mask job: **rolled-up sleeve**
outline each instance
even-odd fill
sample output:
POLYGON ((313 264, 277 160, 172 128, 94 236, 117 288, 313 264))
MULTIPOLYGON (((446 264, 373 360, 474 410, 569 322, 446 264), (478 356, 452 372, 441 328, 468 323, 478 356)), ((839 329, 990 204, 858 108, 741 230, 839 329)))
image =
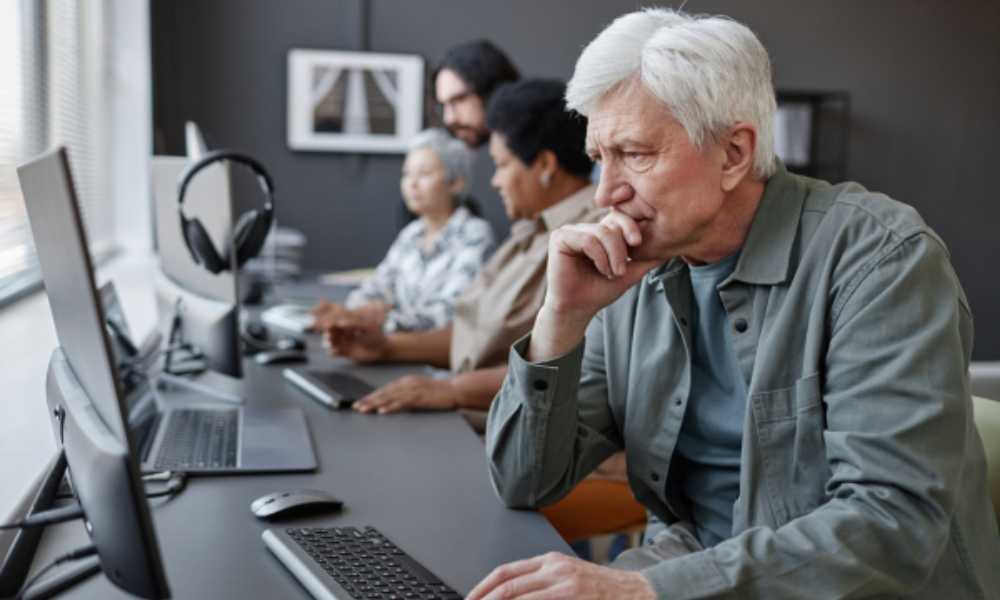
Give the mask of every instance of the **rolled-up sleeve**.
POLYGON ((486 447, 492 482, 499 497, 510 507, 533 508, 547 505, 559 500, 609 456, 622 448, 620 437, 608 405, 602 376, 580 372, 582 365, 603 364, 599 356, 603 351, 599 319, 595 319, 588 329, 586 342, 565 355, 546 362, 532 363, 525 359, 530 342, 530 334, 514 343, 510 353, 507 376, 501 389, 491 406, 487 422, 486 447))
MULTIPOLYGON (((647 565, 642 570, 662 598, 681 600, 692 598, 837 598, 904 595, 918 589, 934 570, 953 532, 951 525, 963 470, 970 403, 965 373, 971 345, 971 316, 942 244, 932 235, 920 232, 881 250, 848 284, 832 306, 829 321, 830 339, 821 389, 827 423, 822 437, 829 471, 825 503, 776 529, 755 526, 712 548, 675 559, 647 565)), ((805 469, 824 465, 800 465, 805 469)))

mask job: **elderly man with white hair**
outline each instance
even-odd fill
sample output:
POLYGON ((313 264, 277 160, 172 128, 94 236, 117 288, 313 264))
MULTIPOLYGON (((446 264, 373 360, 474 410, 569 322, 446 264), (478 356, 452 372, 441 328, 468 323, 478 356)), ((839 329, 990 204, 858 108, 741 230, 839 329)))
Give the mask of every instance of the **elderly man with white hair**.
POLYGON ((530 334, 513 345, 506 380, 489 413, 487 450, 494 487, 509 506, 538 507, 557 501, 610 454, 625 450, 631 488, 652 515, 643 546, 626 552, 609 568, 554 553, 500 566, 475 588, 468 598, 695 598, 1000 597, 1000 541, 986 489, 985 457, 973 423, 967 371, 972 341, 972 315, 943 243, 912 208, 852 183, 836 185, 792 175, 774 157, 771 126, 775 105, 768 54, 751 30, 729 19, 653 9, 622 16, 583 50, 567 90, 568 105, 588 117, 587 149, 603 166, 596 202, 611 211, 600 223, 565 226, 550 236, 546 297, 530 334))

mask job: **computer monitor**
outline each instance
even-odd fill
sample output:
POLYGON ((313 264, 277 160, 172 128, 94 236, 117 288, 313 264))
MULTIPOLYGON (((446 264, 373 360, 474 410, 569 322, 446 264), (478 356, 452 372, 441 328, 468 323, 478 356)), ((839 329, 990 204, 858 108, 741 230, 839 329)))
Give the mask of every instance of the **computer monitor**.
POLYGON ((95 284, 92 264, 76 198, 66 151, 59 147, 19 167, 18 174, 60 347, 53 353, 47 378, 47 400, 51 414, 55 414, 54 431, 66 457, 70 479, 104 572, 113 583, 130 593, 149 598, 170 597, 156 537, 137 464, 134 442, 125 418, 125 408, 102 307, 95 284))
MULTIPOLYGON (((184 341, 196 347, 203 355, 209 369, 234 377, 242 377, 241 349, 239 333, 239 315, 240 307, 237 278, 233 270, 213 274, 194 262, 182 236, 178 211, 177 192, 179 178, 190 162, 184 157, 155 156, 152 161, 152 174, 156 243, 160 266, 159 272, 154 276, 158 309, 164 330, 170 329, 180 299, 180 334, 184 341)), ((230 236, 233 210, 228 171, 225 164, 220 163, 206 168, 189 186, 185 201, 186 210, 201 221, 218 247, 226 247, 230 236)))
POLYGON ((176 344, 182 341, 196 349, 209 369, 236 378, 242 377, 242 351, 239 334, 239 304, 216 301, 195 294, 172 280, 161 271, 154 274, 154 284, 158 313, 166 318, 167 344, 176 344), (177 323, 179 335, 171 340, 169 332, 173 325, 175 311, 179 313, 177 323))
POLYGON ((198 125, 192 121, 185 122, 185 147, 187 158, 191 161, 197 161, 208 152, 207 147, 204 137, 198 125))
POLYGON ((116 367, 120 395, 125 409, 123 414, 132 433, 134 445, 141 449, 146 432, 144 429, 156 414, 156 397, 149 375, 151 364, 157 357, 156 349, 140 348, 134 338, 115 288, 114 281, 108 281, 99 287, 100 304, 105 321, 106 330, 111 346, 111 357, 116 367))

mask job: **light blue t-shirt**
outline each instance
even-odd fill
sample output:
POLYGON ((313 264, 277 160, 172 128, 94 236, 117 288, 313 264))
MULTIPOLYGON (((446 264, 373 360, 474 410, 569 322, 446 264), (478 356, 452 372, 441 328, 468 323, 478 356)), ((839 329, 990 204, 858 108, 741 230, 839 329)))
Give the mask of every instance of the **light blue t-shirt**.
POLYGON ((676 449, 680 476, 676 479, 691 505, 696 533, 703 545, 708 548, 731 536, 733 506, 739 492, 740 457, 747 390, 732 349, 727 316, 716 288, 732 273, 738 258, 737 254, 712 264, 689 267, 693 296, 691 322, 691 391, 676 449))

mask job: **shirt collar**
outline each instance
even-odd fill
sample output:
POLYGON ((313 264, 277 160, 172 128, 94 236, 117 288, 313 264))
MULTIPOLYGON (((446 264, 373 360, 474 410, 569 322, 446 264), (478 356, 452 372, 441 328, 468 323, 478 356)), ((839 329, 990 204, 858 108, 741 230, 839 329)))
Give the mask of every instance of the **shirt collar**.
POLYGON ((590 184, 544 210, 540 213, 539 218, 547 231, 552 231, 566 224, 577 221, 581 216, 594 208, 593 202, 596 190, 594 184, 590 184))
POLYGON ((747 283, 766 285, 784 282, 788 278, 792 248, 798 232, 806 190, 799 179, 788 173, 781 161, 777 161, 777 169, 767 182, 763 195, 742 248, 740 258, 733 273, 733 278, 747 283))
MULTIPOLYGON (((799 227, 806 189, 794 175, 788 173, 782 162, 776 161, 776 172, 767 180, 763 195, 756 211, 731 279, 751 284, 767 285, 784 282, 788 276, 792 249, 799 227)), ((680 258, 674 258, 649 272, 645 278, 647 283, 652 285, 659 284, 663 279, 675 275, 684 269, 686 263, 680 258)))
MULTIPOLYGON (((463 206, 458 206, 449 217, 436 239, 430 253, 436 253, 438 249, 444 242, 445 238, 449 237, 453 231, 461 227, 470 215, 468 209, 463 206)), ((406 239, 414 243, 421 238, 426 233, 427 227, 426 223, 419 216, 412 222, 412 226, 406 233, 406 239)))
POLYGON ((435 253, 446 245, 446 240, 453 236, 456 230, 460 229, 470 215, 467 209, 463 206, 458 206, 453 212, 435 240, 433 248, 435 253))
POLYGON ((536 218, 516 221, 511 226, 511 237, 520 249, 526 249, 534 235, 547 231, 552 231, 563 225, 579 221, 585 214, 594 209, 593 199, 597 188, 590 184, 544 210, 536 218))
POLYGON ((461 205, 456 207, 452 214, 447 221, 443 231, 449 231, 461 227, 468 218, 471 215, 466 207, 461 205))
POLYGON ((520 251, 526 250, 530 245, 531 240, 538 231, 538 223, 536 220, 524 219, 513 222, 510 229, 510 237, 515 247, 520 251))

